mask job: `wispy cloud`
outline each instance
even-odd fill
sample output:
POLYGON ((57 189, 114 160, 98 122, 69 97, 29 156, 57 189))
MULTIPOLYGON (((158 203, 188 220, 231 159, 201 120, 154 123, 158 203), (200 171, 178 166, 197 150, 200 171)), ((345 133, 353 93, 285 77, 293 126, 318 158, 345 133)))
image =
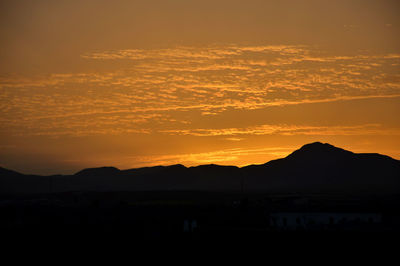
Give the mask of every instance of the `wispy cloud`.
POLYGON ((202 137, 217 136, 227 136, 250 135, 311 135, 322 136, 353 135, 400 135, 400 129, 392 129, 384 128, 378 124, 364 124, 366 125, 343 126, 319 126, 297 125, 261 125, 243 128, 233 128, 211 129, 187 129, 167 130, 161 131, 164 133, 182 135, 189 135, 202 137))
POLYGON ((172 123, 171 127, 190 122, 185 116, 185 112, 197 112, 204 116, 216 116, 223 115, 231 110, 252 110, 278 106, 319 103, 360 99, 400 97, 400 54, 374 54, 370 53, 347 55, 332 55, 318 48, 301 45, 250 46, 242 45, 216 45, 205 47, 179 47, 164 49, 133 49, 89 52, 82 55, 83 59, 96 62, 113 60, 113 68, 108 71, 102 71, 82 73, 56 73, 44 76, 20 76, 0 78, 0 130, 15 134, 46 134, 50 131, 81 134, 81 132, 117 132, 139 131, 145 128, 153 128, 157 125, 172 123), (126 60, 134 62, 127 67, 126 60))

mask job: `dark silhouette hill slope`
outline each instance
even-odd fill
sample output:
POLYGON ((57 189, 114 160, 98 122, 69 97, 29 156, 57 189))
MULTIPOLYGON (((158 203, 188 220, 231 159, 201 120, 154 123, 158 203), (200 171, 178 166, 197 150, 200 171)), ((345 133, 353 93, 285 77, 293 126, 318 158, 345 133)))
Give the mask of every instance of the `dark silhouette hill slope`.
POLYGON ((0 167, 0 194, 37 193, 47 193, 73 191, 199 191, 233 191, 281 193, 369 193, 376 194, 400 192, 400 162, 387 156, 378 154, 356 154, 331 145, 317 142, 305 145, 284 158, 276 160, 260 165, 252 165, 240 168, 233 166, 203 165, 189 168, 182 165, 160 166, 123 170, 112 167, 89 168, 72 175, 45 176, 25 175, 0 167))
POLYGON ((4 177, 7 176, 21 176, 24 175, 15 171, 6 169, 2 167, 0 167, 0 176, 4 177))
POLYGON ((387 156, 376 154, 356 154, 333 146, 329 144, 324 144, 317 142, 305 145, 292 153, 285 158, 271 161, 263 165, 251 166, 244 167, 243 170, 246 177, 246 189, 251 190, 288 191, 293 193, 300 192, 391 192, 400 192, 400 162, 387 156))
POLYGON ((120 171, 120 170, 114 167, 102 167, 98 168, 90 168, 84 169, 76 173, 75 176, 106 176, 118 174, 120 171))

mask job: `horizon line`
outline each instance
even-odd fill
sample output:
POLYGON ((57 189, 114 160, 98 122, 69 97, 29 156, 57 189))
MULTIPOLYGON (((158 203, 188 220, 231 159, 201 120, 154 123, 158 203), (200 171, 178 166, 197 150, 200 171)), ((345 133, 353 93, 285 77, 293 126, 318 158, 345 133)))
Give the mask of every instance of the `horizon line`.
POLYGON ((350 152, 356 155, 363 154, 372 154, 384 156, 397 161, 400 161, 400 160, 392 157, 388 155, 379 153, 358 153, 347 150, 333 145, 329 143, 325 143, 318 141, 314 142, 303 144, 300 148, 294 150, 290 153, 287 156, 270 160, 263 163, 257 163, 247 164, 242 166, 234 165, 229 165, 213 163, 209 163, 187 166, 183 163, 167 164, 160 164, 152 165, 137 167, 121 169, 117 167, 110 165, 106 165, 94 167, 86 167, 71 174, 29 174, 23 173, 13 169, 6 167, 0 165, 0 169, 11 171, 24 175, 43 176, 47 177, 52 176, 68 176, 75 175, 82 171, 90 169, 113 168, 119 171, 125 171, 141 169, 148 168, 161 167, 182 166, 188 169, 197 167, 206 166, 232 167, 235 167, 239 169, 251 166, 259 166, 264 165, 270 162, 286 158, 290 155, 308 145, 316 144, 320 144, 332 146, 333 148, 340 149, 345 151, 350 152))

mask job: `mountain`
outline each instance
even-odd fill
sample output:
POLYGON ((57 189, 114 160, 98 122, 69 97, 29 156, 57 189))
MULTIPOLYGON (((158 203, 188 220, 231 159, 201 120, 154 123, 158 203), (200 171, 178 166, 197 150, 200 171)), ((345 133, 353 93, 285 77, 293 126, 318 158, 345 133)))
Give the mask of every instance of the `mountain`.
POLYGON ((77 176, 108 176, 117 174, 121 171, 120 170, 114 167, 100 167, 98 168, 92 168, 84 169, 80 171, 75 174, 77 176))
POLYGON ((291 193, 301 192, 369 192, 373 193, 386 192, 400 192, 400 162, 387 156, 378 154, 358 154, 327 144, 316 142, 315 143, 307 144, 292 153, 285 158, 271 161, 263 165, 254 166, 248 166, 241 169, 245 172, 246 180, 246 186, 248 190, 290 191, 291 193))
POLYGON ((0 167, 0 194, 28 193, 41 193, 71 191, 176 191, 180 190, 195 191, 235 191, 279 193, 321 193, 325 192, 346 193, 356 193, 361 192, 377 194, 400 192, 400 162, 387 156, 378 154, 358 154, 327 144, 316 142, 303 146, 286 157, 260 165, 252 165, 240 168, 234 166, 204 165, 189 168, 182 165, 160 166, 123 170, 112 167, 90 168, 82 170, 73 175, 44 176, 24 175, 0 167))
POLYGON ((30 193, 43 193, 49 191, 49 184, 52 177, 30 175, 26 175, 10 170, 0 167, 0 194, 7 194, 30 193))
POLYGON ((2 167, 0 167, 0 175, 1 177, 6 176, 20 176, 23 175, 15 171, 6 169, 2 167))

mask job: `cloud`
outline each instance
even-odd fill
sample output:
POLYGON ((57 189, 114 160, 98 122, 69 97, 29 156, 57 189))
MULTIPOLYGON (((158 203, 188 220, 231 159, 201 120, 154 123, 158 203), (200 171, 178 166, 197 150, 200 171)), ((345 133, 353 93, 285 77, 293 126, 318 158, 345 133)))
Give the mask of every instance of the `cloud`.
POLYGON ((85 59, 104 60, 110 60, 127 59, 131 60, 167 58, 172 59, 206 59, 210 60, 217 59, 221 59, 229 57, 238 56, 242 55, 247 52, 270 53, 277 52, 281 54, 294 54, 301 53, 305 50, 301 49, 305 46, 295 45, 291 45, 247 46, 228 45, 226 46, 210 46, 201 48, 197 47, 182 46, 174 48, 160 49, 133 49, 115 50, 87 53, 80 56, 85 59))
MULTIPOLYGON (((160 132, 175 135, 189 135, 201 137, 231 136, 248 135, 308 135, 324 136, 353 135, 400 135, 400 129, 397 128, 393 129, 384 128, 378 124, 371 124, 347 126, 320 126, 298 125, 270 125, 261 125, 243 128, 233 128, 211 129, 189 129, 165 130, 160 132)), ((240 140, 242 139, 230 138, 225 138, 229 140, 240 140)))
POLYGON ((185 46, 161 49, 133 49, 89 52, 82 55, 83 59, 90 61, 106 61, 113 60, 113 67, 104 71, 76 73, 56 73, 38 76, 13 76, 0 78, 0 130, 15 134, 30 132, 37 134, 46 134, 50 131, 59 132, 89 132, 89 127, 95 127, 90 132, 114 132, 110 127, 122 129, 118 132, 151 128, 161 123, 184 123, 189 120, 185 116, 185 112, 197 112, 205 116, 222 116, 231 110, 252 110, 278 106, 319 103, 360 99, 400 97, 399 54, 376 54, 370 53, 347 55, 332 55, 318 48, 302 45, 251 46, 247 45, 215 45, 204 47, 193 47, 185 46), (128 66, 123 63, 127 60, 136 60, 128 66))

